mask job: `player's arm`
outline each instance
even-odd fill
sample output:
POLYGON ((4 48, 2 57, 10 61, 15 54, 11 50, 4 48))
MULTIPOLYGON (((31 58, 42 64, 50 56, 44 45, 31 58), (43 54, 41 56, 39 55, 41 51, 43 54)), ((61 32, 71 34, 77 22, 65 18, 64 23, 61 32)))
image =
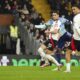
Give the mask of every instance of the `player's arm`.
POLYGON ((45 29, 51 26, 51 20, 47 21, 46 23, 39 25, 35 25, 35 28, 41 29, 45 29))
POLYGON ((45 29, 46 27, 46 25, 44 24, 40 25, 35 25, 35 28, 41 29, 45 29))
POLYGON ((64 24, 69 25, 72 23, 72 22, 67 19, 63 17, 62 18, 61 22, 64 24))
POLYGON ((55 28, 57 29, 47 30, 44 32, 49 34, 52 33, 50 34, 55 34, 59 33, 59 28, 55 28))
POLYGON ((80 37, 80 26, 77 26, 76 29, 77 32, 80 37))
POLYGON ((74 26, 79 36, 80 36, 80 16, 79 19, 78 17, 76 21, 75 19, 75 23, 74 26))
POLYGON ((50 33, 55 34, 59 33, 59 28, 57 28, 53 30, 50 30, 50 33))

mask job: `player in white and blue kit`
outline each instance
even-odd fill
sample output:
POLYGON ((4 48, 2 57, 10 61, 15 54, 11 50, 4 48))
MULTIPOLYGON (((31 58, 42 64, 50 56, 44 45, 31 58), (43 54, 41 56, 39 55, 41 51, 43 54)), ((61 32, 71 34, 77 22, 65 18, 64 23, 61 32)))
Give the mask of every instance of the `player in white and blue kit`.
MULTIPOLYGON (((57 20, 59 19, 59 14, 58 11, 57 12, 54 11, 52 14, 52 19, 49 20, 46 24, 43 25, 37 25, 35 26, 36 28, 44 28, 45 29, 46 27, 45 25, 49 26, 50 27, 50 29, 48 29, 44 32, 47 33, 49 36, 48 37, 49 39, 44 42, 45 43, 40 46, 40 48, 38 49, 38 51, 40 53, 41 57, 45 57, 46 56, 48 60, 50 60, 51 61, 52 60, 52 62, 54 62, 57 66, 59 66, 59 63, 55 59, 53 59, 53 57, 50 55, 53 54, 53 50, 56 45, 57 42, 59 38, 59 33, 58 33, 59 27, 61 25, 61 22, 57 20), (49 55, 45 55, 45 51, 47 54, 49 54, 49 55), (57 25, 56 22, 57 22, 57 25), (57 21, 58 21, 58 22, 57 21)), ((48 64, 47 62, 46 64, 48 64)))
MULTIPOLYGON (((49 40, 48 40, 44 43, 44 45, 43 45, 38 49, 39 53, 42 55, 44 53, 43 50, 46 50, 46 53, 50 52, 50 54, 53 53, 53 48, 52 45, 50 45, 48 46, 48 44, 50 44, 50 36, 52 36, 53 39, 54 39, 54 37, 56 37, 56 35, 59 35, 57 36, 58 44, 56 44, 58 46, 59 49, 62 49, 63 48, 66 41, 70 40, 70 37, 72 36, 67 34, 67 31, 65 30, 65 26, 64 26, 65 23, 68 22, 68 20, 64 18, 61 17, 59 17, 59 13, 55 11, 52 13, 53 19, 49 20, 48 23, 46 23, 47 25, 51 25, 51 27, 50 30, 46 31, 46 33, 48 33, 49 34, 49 40), (56 27, 55 27, 56 24, 56 27), (52 49, 50 50, 50 49, 52 49), (69 36, 70 36, 70 37, 69 36), (65 39, 66 38, 66 39, 65 39), (69 38, 69 39, 68 38, 69 38), (49 51, 48 50, 49 50, 49 51), (51 51, 51 52, 50 52, 51 51)), ((52 56, 47 54, 46 57, 48 60, 51 60, 52 59, 55 64, 56 61, 52 59, 52 56)), ((42 25, 42 26, 36 26, 38 28, 40 27, 42 28, 42 27, 45 27, 45 25, 42 25)), ((44 56, 46 55, 44 54, 44 56)), ((58 65, 59 65, 59 62, 58 65)))

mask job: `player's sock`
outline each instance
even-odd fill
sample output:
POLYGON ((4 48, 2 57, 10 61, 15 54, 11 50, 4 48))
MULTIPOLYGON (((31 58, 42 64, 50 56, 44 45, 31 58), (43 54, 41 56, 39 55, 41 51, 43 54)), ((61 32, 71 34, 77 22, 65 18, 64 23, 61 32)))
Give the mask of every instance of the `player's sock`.
POLYGON ((45 57, 45 53, 42 48, 39 48, 38 51, 41 57, 41 60, 45 60, 44 57, 45 57))
POLYGON ((66 71, 70 72, 70 63, 67 63, 66 66, 66 71))
POLYGON ((46 58, 57 65, 58 67, 60 65, 56 59, 50 55, 46 54, 46 58))
POLYGON ((49 65, 49 62, 47 58, 46 57, 45 53, 42 48, 39 48, 38 51, 41 57, 41 59, 43 59, 47 65, 48 63, 49 65))
POLYGON ((45 57, 47 56, 44 57, 45 61, 46 64, 50 64, 47 58, 45 57))
POLYGON ((39 48, 38 51, 41 57, 44 57, 45 55, 45 53, 42 48, 39 48))
POLYGON ((60 53, 56 53, 56 58, 59 63, 60 63, 61 57, 60 53))

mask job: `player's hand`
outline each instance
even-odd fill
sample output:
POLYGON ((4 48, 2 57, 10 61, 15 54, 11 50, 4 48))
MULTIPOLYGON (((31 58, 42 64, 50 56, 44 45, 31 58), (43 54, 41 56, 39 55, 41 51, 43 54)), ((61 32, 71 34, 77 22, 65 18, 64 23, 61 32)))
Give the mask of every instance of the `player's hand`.
POLYGON ((76 51, 72 51, 72 55, 75 55, 76 53, 76 51))
POLYGON ((50 31, 48 30, 46 30, 45 33, 47 34, 48 33, 49 35, 50 31))

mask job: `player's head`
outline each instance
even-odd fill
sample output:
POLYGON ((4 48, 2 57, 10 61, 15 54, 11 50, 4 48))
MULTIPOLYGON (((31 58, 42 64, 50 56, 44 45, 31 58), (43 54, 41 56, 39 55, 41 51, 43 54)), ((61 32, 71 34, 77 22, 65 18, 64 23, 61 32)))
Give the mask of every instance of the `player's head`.
POLYGON ((54 20, 58 20, 59 18, 59 11, 58 10, 54 10, 53 12, 52 10, 52 19, 54 20))
POLYGON ((79 13, 80 13, 80 5, 79 4, 76 4, 72 5, 72 11, 75 15, 79 13))

